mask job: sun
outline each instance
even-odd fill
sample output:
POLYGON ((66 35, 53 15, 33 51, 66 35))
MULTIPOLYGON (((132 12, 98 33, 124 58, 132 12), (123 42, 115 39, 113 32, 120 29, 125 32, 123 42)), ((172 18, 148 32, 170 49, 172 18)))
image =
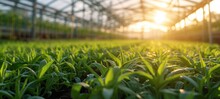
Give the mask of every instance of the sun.
POLYGON ((163 24, 165 22, 166 18, 166 13, 164 12, 159 11, 155 12, 154 18, 154 22, 157 24, 163 24))

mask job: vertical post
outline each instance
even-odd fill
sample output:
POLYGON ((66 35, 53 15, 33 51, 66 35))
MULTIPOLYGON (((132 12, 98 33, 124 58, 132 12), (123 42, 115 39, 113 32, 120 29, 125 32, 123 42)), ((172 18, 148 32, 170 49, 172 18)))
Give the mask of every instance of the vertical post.
MULTIPOLYGON (((146 21, 144 20, 146 20, 145 15, 146 15, 145 11, 144 0, 140 0, 140 4, 142 4, 140 6, 142 10, 142 20, 146 21)), ((140 36, 142 36, 139 38, 143 40, 144 38, 144 28, 143 24, 141 28, 141 32, 140 36)))
POLYGON ((103 32, 107 33, 106 30, 106 26, 105 22, 107 21, 105 15, 103 15, 102 18, 102 24, 103 32))
POLYGON ((55 13, 54 16, 54 21, 56 24, 57 18, 57 13, 55 13))
POLYGON ((209 1, 211 0, 208 0, 208 8, 209 16, 208 29, 209 39, 209 43, 213 43, 212 30, 212 25, 211 24, 212 20, 211 11, 210 2, 209 1))
POLYGON ((100 25, 101 27, 101 21, 100 23, 101 19, 101 11, 99 9, 98 14, 97 23, 98 23, 97 27, 99 32, 101 31, 100 25))
MULTIPOLYGON (((10 36, 11 37, 14 35, 12 34, 16 35, 17 33, 15 32, 19 32, 17 30, 16 24, 20 24, 16 22, 18 21, 16 19, 12 19, 13 21, 12 25, 13 23, 12 27, 13 25, 12 30, 10 36)), ((19 0, 17 0, 14 2, 15 4, 13 8, 13 12, 14 10, 13 15, 14 17, 17 13, 17 7, 19 0)))
POLYGON ((90 17, 89 27, 89 31, 93 36, 93 16, 94 10, 93 12, 92 6, 90 6, 91 10, 90 17))
POLYGON ((204 7, 202 8, 203 12, 203 25, 202 26, 203 30, 202 28, 203 34, 203 40, 205 43, 206 39, 206 25, 205 12, 205 8, 204 7))
MULTIPOLYGON (((85 3, 83 2, 83 13, 82 13, 83 14, 82 27, 85 28, 85 23, 84 20, 85 20, 85 3)), ((84 1, 84 0, 83 0, 84 1)))
POLYGON ((57 26, 57 13, 55 11, 54 18, 54 25, 53 23, 54 27, 53 25, 54 29, 54 30, 51 31, 53 32, 52 37, 53 37, 57 38, 58 36, 57 37, 59 29, 57 26))
POLYGON ((100 31, 102 31, 103 25, 103 12, 101 12, 100 19, 100 31))
POLYGON ((186 18, 182 19, 184 20, 184 30, 186 33, 186 18))
POLYGON ((74 28, 74 37, 77 37, 77 33, 78 31, 77 32, 78 28, 78 18, 75 17, 74 20, 75 18, 74 23, 75 23, 74 28))
POLYGON ((33 40, 35 37, 35 29, 36 19, 35 21, 36 13, 36 0, 32 0, 32 11, 31 24, 31 30, 30 35, 32 38, 33 40))
POLYGON ((110 18, 110 22, 109 25, 110 23, 108 31, 110 36, 110 39, 114 38, 113 37, 113 23, 112 18, 110 18))
MULTIPOLYGON (((64 17, 64 25, 66 29, 65 31, 66 33, 64 35, 66 39, 67 37, 67 35, 69 31, 69 28, 67 28, 67 17, 64 17)), ((68 25, 68 27, 69 27, 69 26, 68 25)))
MULTIPOLYGON (((186 20, 187 18, 188 17, 184 18, 184 31, 187 32, 186 24, 186 20)), ((186 16, 186 10, 184 13, 184 16, 186 16)))
POLYGON ((82 13, 83 15, 82 15, 82 29, 83 29, 82 33, 84 34, 84 33, 87 33, 88 32, 87 29, 88 27, 87 26, 88 24, 87 25, 85 20, 85 11, 87 10, 85 9, 85 3, 84 3, 84 0, 83 0, 83 13, 82 13), (85 24, 86 24, 86 25, 85 24))
POLYGON ((72 29, 71 38, 76 37, 75 28, 75 10, 74 12, 75 2, 74 4, 75 0, 72 0, 72 3, 71 8, 72 6, 71 11, 71 17, 72 27, 73 25, 72 29))
POLYGON ((67 17, 64 17, 64 26, 67 26, 67 17))
POLYGON ((112 33, 114 34, 116 32, 115 29, 115 23, 116 23, 113 19, 112 17, 112 33))
POLYGON ((40 35, 44 34, 42 33, 43 27, 42 26, 43 22, 42 24, 43 20, 43 9, 41 9, 40 12, 40 28, 39 26, 40 30, 40 35))

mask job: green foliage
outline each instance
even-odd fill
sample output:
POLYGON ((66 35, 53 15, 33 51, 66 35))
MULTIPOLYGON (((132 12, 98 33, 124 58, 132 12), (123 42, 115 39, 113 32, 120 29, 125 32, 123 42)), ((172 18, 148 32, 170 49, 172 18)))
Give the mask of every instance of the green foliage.
MULTIPOLYGON (((89 29, 86 27, 80 27, 74 28, 67 23, 68 24, 66 24, 59 22, 54 22, 47 20, 43 19, 42 21, 40 18, 36 18, 35 30, 37 35, 41 35, 42 33, 48 35, 52 34, 55 35, 61 34, 64 35, 69 36, 73 34, 74 32, 78 33, 75 35, 79 38, 95 38, 99 39, 116 38, 126 38, 125 36, 109 33, 104 32, 100 30, 94 29, 89 29)), ((23 31, 28 31, 31 27, 31 16, 25 15, 28 14, 24 12, 20 13, 17 11, 11 10, 13 11, 4 12, 0 12, 0 27, 3 27, 8 29, 12 32, 26 33, 23 31)), ((60 38, 62 38, 61 36, 60 38)))
POLYGON ((175 42, 161 41, 128 41, 124 40, 100 41, 76 41, 35 41, 27 43, 21 42, 7 42, 1 43, 0 50, 0 98, 3 99, 7 98, 14 99, 27 99, 35 98, 39 99, 48 98, 54 98, 54 95, 59 93, 64 94, 74 99, 120 99, 124 98, 133 99, 195 99, 199 98, 204 99, 218 99, 220 96, 220 78, 219 74, 220 66, 220 54, 219 45, 211 45, 203 43, 175 42))

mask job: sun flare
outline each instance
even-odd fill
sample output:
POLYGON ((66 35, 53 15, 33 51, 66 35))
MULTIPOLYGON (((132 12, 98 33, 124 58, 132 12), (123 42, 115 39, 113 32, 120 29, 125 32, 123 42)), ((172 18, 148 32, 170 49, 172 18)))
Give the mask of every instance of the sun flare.
POLYGON ((160 24, 164 23, 165 19, 166 21, 166 16, 165 12, 157 11, 154 16, 154 20, 156 24, 160 24))

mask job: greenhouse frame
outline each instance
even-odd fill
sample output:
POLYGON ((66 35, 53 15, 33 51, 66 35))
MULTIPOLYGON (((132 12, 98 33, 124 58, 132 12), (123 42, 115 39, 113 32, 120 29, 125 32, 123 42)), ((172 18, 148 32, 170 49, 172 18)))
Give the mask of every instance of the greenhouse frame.
MULTIPOLYGON (((148 1, 142 0, 138 1, 126 0, 113 1, 109 0, 62 0, 25 0, 1 0, 0 3, 2 12, 7 11, 11 11, 11 17, 16 13, 21 13, 11 21, 9 18, 9 26, 2 24, 1 31, 3 31, 2 35, 3 34, 10 35, 21 35, 23 34, 29 38, 34 38, 37 36, 42 36, 48 34, 53 37, 57 37, 61 36, 68 37, 72 38, 77 36, 81 31, 77 29, 87 27, 88 31, 97 30, 104 32, 110 32, 119 33, 124 34, 126 26, 130 25, 130 24, 142 21, 154 22, 154 19, 153 19, 147 15, 152 15, 157 10, 165 12, 169 14, 167 22, 163 24, 171 30, 175 30, 179 29, 177 25, 183 20, 185 22, 183 27, 186 27, 186 20, 188 16, 194 13, 199 9, 203 8, 203 18, 208 21, 202 25, 207 27, 209 42, 211 43, 213 38, 212 29, 212 25, 211 23, 212 19, 209 5, 212 0, 164 0, 160 0, 148 1), (61 29, 55 32, 47 29, 49 28, 64 27, 67 26, 66 29, 61 29), (168 5, 168 8, 161 7, 161 5, 168 5), (206 4, 208 6, 208 10, 205 12, 205 8, 206 4), (48 26, 43 26, 44 22, 48 23, 48 24, 48 26), (208 16, 205 16, 205 13, 208 13, 208 16), (49 24, 49 23, 56 23, 58 24, 49 24), (15 23, 13 26, 13 22, 15 23), (134 16, 132 15, 137 14, 134 16), (28 20, 25 19, 28 18, 28 20)), ((203 33, 207 33, 205 29, 203 33)))
POLYGON ((0 99, 220 99, 220 0, 0 0, 0 99))

